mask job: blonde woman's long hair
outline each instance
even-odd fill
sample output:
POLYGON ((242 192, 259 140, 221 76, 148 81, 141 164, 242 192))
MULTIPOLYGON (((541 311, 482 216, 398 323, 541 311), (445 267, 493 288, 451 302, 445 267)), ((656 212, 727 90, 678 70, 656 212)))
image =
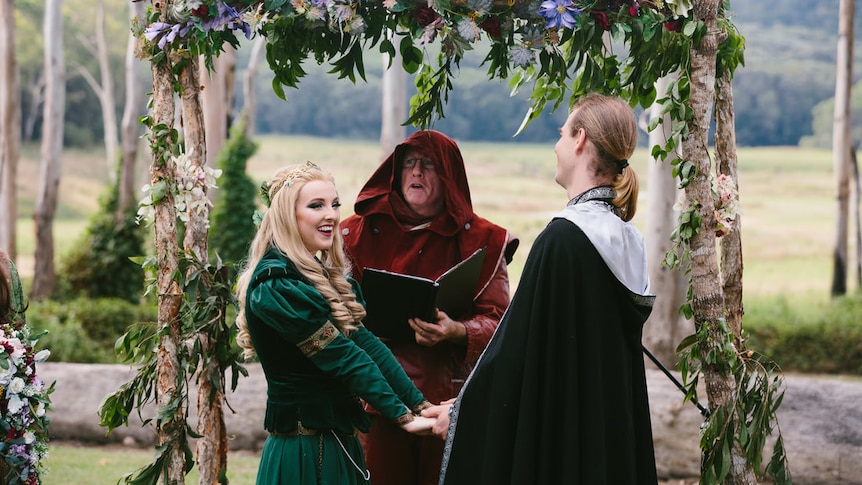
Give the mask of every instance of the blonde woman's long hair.
POLYGON ((236 321, 239 331, 236 339, 246 359, 251 358, 255 353, 248 329, 245 307, 248 288, 257 265, 265 254, 272 246, 293 262, 301 274, 310 281, 330 305, 333 323, 344 333, 355 330, 366 314, 364 307, 358 302, 346 277, 350 269, 343 250, 343 240, 337 228, 333 232, 333 243, 331 248, 320 252, 319 259, 309 252, 301 240, 296 218, 297 198, 302 189, 309 181, 326 181, 334 183, 334 179, 330 173, 307 161, 305 164, 288 166, 279 170, 268 185, 269 208, 266 212, 251 244, 246 264, 238 279, 236 288, 239 310, 236 321))
POLYGON ((617 195, 613 202, 623 220, 629 221, 635 216, 639 186, 637 175, 631 166, 626 166, 620 174, 619 163, 630 159, 636 149, 638 138, 638 129, 633 111, 626 101, 618 97, 608 96, 595 93, 591 93, 580 99, 572 109, 572 121, 571 126, 573 135, 580 129, 584 129, 586 136, 596 148, 598 153, 598 162, 595 167, 596 174, 613 177, 613 187, 617 195))

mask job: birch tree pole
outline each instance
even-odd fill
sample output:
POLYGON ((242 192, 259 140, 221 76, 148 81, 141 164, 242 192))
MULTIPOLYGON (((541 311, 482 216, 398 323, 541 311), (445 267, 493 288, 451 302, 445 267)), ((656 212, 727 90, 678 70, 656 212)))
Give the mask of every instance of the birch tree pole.
MULTIPOLYGON (((179 316, 183 295, 174 274, 178 267, 177 217, 172 190, 165 190, 163 196, 154 203, 154 224, 157 273, 156 284, 158 307, 159 346, 157 352, 156 379, 156 402, 161 412, 156 424, 160 446, 165 448, 164 479, 166 485, 183 485, 186 463, 184 449, 186 426, 185 402, 180 398, 181 390, 179 384, 181 375, 184 371, 179 364, 178 349, 180 344, 181 324, 179 316)), ((175 110, 173 64, 171 57, 166 56, 163 62, 152 62, 153 85, 152 108, 148 134, 152 157, 150 168, 151 182, 154 186, 161 184, 168 187, 175 183, 175 165, 172 150, 177 140, 177 133, 174 127, 174 114, 175 110)), ((171 1, 152 0, 152 8, 164 17, 171 7, 171 1)))
MULTIPOLYGON (((198 387, 197 408, 198 423, 197 460, 199 472, 199 485, 206 485, 220 483, 219 477, 227 468, 227 436, 223 412, 224 390, 224 374, 216 358, 206 358, 213 355, 216 343, 213 336, 204 331, 197 334, 203 359, 197 372, 198 387)), ((200 58, 194 55, 183 68, 179 78, 183 88, 181 93, 185 149, 192 165, 202 170, 207 164, 208 150, 205 116, 201 101, 200 58)), ((192 203, 197 209, 189 212, 189 217, 185 224, 184 251, 203 266, 208 264, 208 246, 209 210, 206 187, 203 186, 192 203)), ((221 86, 207 104, 213 109, 208 113, 220 119, 214 119, 214 136, 223 143, 225 138, 218 130, 226 128, 226 96, 228 81, 226 76, 232 76, 232 69, 228 67, 229 57, 220 64, 231 72, 213 72, 213 79, 218 79, 221 86)))
POLYGON ((17 191, 16 186, 20 141, 20 110, 18 80, 18 70, 15 52, 15 15, 14 0, 0 0, 0 55, 0 248, 5 249, 11 260, 15 260, 17 253, 16 248, 17 232, 16 228, 17 210, 17 191))
MULTIPOLYGON (((691 307, 696 328, 705 332, 706 338, 699 339, 698 344, 701 356, 717 355, 718 359, 705 359, 702 367, 713 421, 736 419, 731 415, 724 415, 724 410, 732 408, 736 398, 734 377, 728 367, 731 360, 736 358, 736 348, 727 342, 729 333, 724 323, 726 302, 722 287, 716 250, 716 234, 713 229, 717 224, 711 184, 712 172, 708 135, 715 96, 717 49, 726 34, 718 26, 718 0, 696 0, 693 4, 693 17, 705 25, 705 32, 700 41, 691 45, 689 106, 692 114, 688 122, 688 135, 683 142, 683 156, 694 168, 693 180, 684 188, 689 208, 694 211, 702 229, 695 232, 689 241, 692 295, 691 307)), ((724 443, 718 449, 718 462, 730 467, 725 483, 737 485, 752 485, 756 483, 754 470, 736 438, 728 440, 723 434, 719 439, 724 443)), ((723 426, 736 429, 732 422, 723 426)))
POLYGON ((850 153, 852 145, 851 134, 851 94, 853 70, 853 53, 855 0, 840 0, 839 9, 839 24, 836 65, 836 81, 833 126, 833 167, 837 193, 834 249, 833 254, 833 276, 831 290, 831 296, 845 295, 847 291, 848 255, 848 244, 850 153))
POLYGON ((50 296, 53 291, 55 279, 53 223, 58 201, 65 106, 65 68, 63 48, 62 0, 46 0, 43 35, 45 40, 44 67, 46 81, 41 152, 41 171, 39 188, 34 215, 34 221, 36 235, 34 276, 31 294, 32 300, 41 300, 50 296))

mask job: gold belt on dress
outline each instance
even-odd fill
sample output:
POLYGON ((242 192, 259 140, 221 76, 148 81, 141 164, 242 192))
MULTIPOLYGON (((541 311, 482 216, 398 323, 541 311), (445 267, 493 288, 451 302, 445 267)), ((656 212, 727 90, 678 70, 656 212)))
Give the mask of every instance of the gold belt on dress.
MULTIPOLYGON (((296 429, 286 432, 270 431, 269 434, 275 437, 285 437, 308 436, 313 436, 321 434, 323 431, 321 430, 304 427, 301 422, 296 422, 296 429)), ((357 437, 358 433, 358 429, 354 428, 352 435, 357 437)))
POLYGON ((310 436, 312 436, 320 434, 320 430, 308 428, 304 427, 301 422, 297 422, 295 430, 288 431, 286 432, 270 431, 270 436, 281 437, 310 436))

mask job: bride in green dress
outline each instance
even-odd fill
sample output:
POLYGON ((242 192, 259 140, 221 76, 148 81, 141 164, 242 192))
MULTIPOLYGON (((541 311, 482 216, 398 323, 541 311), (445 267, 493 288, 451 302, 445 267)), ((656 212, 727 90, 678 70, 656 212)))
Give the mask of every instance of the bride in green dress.
POLYGON ((257 355, 267 380, 267 402, 264 427, 270 434, 264 445, 257 477, 258 485, 349 485, 370 482, 357 432, 366 432, 370 421, 361 404, 360 398, 408 431, 428 434, 433 420, 416 415, 429 405, 384 344, 361 324, 366 312, 360 288, 349 276, 338 229, 340 200, 331 174, 309 162, 280 170, 268 186, 267 195, 270 203, 251 246, 246 267, 236 284, 239 306, 237 340, 247 358, 257 355))

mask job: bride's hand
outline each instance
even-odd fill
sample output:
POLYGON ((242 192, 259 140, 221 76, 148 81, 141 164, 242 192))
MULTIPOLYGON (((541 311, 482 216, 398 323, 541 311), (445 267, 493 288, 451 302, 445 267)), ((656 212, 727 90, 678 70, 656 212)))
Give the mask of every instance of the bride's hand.
POLYGON ((416 435, 429 436, 433 434, 432 429, 436 422, 433 418, 421 416, 415 416, 411 422, 401 425, 402 429, 416 435))

